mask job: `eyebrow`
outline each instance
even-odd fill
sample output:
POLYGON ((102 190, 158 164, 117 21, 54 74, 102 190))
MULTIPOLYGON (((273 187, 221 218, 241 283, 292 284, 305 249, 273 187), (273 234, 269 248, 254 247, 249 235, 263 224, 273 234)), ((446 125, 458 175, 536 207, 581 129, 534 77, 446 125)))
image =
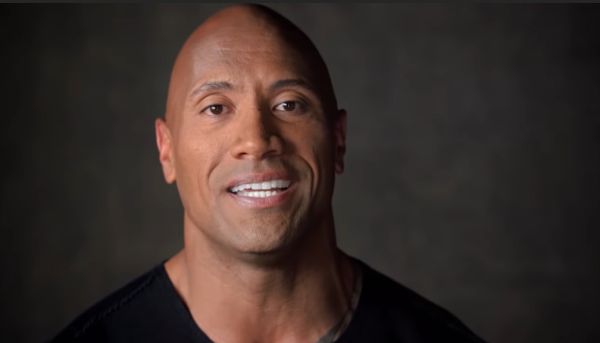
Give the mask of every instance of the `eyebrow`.
POLYGON ((230 90, 234 88, 231 83, 224 81, 210 81, 205 83, 204 83, 198 87, 193 90, 190 94, 190 97, 195 97, 198 93, 203 92, 219 90, 230 90))
POLYGON ((285 79, 277 81, 270 86, 270 91, 274 91, 278 89, 292 86, 301 87, 302 87, 314 92, 313 88, 310 84, 305 81, 301 79, 285 79))
MULTIPOLYGON (((235 87, 230 83, 226 81, 209 81, 195 88, 190 94, 191 98, 195 97, 198 93, 211 91, 224 90, 231 90, 235 87)), ((270 86, 270 91, 274 91, 282 88, 291 87, 289 86, 298 87, 302 87, 314 92, 314 88, 310 84, 305 81, 301 79, 283 79, 277 81, 270 86)))

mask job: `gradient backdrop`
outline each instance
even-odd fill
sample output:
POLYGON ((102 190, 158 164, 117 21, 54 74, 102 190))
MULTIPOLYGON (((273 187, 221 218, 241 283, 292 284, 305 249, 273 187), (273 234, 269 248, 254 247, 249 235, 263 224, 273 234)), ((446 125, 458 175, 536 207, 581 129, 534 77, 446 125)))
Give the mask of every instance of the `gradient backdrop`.
MULTIPOLYGON (((340 103, 349 113, 347 172, 338 180, 334 202, 340 247, 454 312, 477 333, 491 342, 600 342, 600 251, 599 185, 600 165, 600 5, 458 5, 275 4, 271 5, 304 29, 317 45, 329 65, 340 103)), ((171 63, 189 31, 221 5, 52 5, 1 5, 0 10, 2 118, 0 124, 2 153, 0 258, 1 278, 0 339, 4 342, 37 342, 46 340, 97 299, 176 252, 181 245, 181 209, 175 187, 164 184, 155 151, 153 119, 162 114, 171 63)))

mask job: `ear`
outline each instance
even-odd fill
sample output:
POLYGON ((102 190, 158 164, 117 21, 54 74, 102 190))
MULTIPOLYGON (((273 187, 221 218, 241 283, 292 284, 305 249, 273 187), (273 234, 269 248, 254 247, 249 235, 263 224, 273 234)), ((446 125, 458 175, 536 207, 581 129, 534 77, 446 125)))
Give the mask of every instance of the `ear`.
POLYGON ((343 173, 344 169, 344 158, 346 150, 346 128, 347 114, 345 110, 341 109, 337 112, 334 123, 333 128, 334 132, 335 152, 335 172, 339 174, 343 173))
POLYGON ((172 142, 172 138, 170 130, 165 121, 161 118, 157 118, 155 121, 155 127, 156 141, 158 149, 160 162, 162 166, 163 174, 166 182, 170 184, 174 182, 176 178, 175 165, 172 142))

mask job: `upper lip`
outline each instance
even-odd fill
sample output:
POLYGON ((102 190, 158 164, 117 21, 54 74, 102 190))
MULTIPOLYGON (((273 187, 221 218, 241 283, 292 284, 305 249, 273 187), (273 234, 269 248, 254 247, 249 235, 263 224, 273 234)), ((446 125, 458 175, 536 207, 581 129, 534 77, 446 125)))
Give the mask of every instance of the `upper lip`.
POLYGON ((244 184, 262 182, 276 180, 283 180, 292 181, 289 173, 285 172, 273 171, 275 172, 256 173, 248 174, 235 178, 228 183, 226 188, 229 192, 233 187, 244 184))

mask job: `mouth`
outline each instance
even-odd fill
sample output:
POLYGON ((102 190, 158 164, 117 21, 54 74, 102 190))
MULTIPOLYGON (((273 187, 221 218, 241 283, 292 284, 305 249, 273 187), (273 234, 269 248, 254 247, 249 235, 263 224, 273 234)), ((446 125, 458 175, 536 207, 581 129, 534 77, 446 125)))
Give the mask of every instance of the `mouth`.
POLYGON ((267 198, 276 196, 285 191, 290 187, 291 181, 286 179, 273 179, 271 180, 266 180, 259 182, 246 182, 237 184, 227 189, 229 193, 242 197, 253 198, 267 198))

